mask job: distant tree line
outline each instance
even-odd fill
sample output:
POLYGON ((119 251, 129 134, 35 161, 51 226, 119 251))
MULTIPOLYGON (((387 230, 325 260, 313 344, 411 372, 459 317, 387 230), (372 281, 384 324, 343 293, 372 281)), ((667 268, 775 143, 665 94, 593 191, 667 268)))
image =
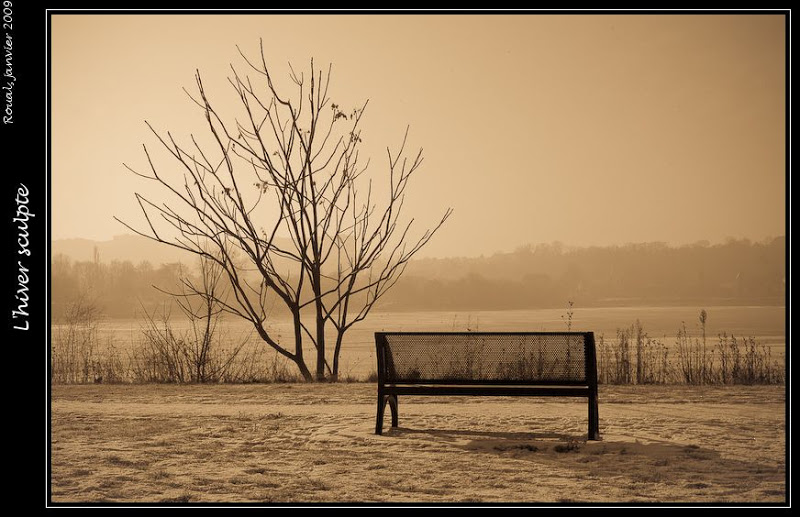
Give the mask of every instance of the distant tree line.
MULTIPOLYGON (((662 243, 635 244, 607 247, 568 248, 557 243, 523 247, 511 252, 476 258, 421 259, 410 262, 406 274, 375 310, 491 310, 537 308, 561 308, 567 299, 585 307, 591 306, 702 303, 737 304, 783 304, 785 292, 785 237, 766 242, 735 240, 713 246, 704 242, 673 248, 662 243)), ((175 263, 156 266, 149 263, 73 261, 62 254, 53 258, 51 283, 53 314, 57 318, 69 302, 85 291, 93 298, 100 311, 107 317, 137 317, 142 305, 149 308, 169 302, 171 298, 153 287, 169 290, 188 274, 195 274, 194 267, 175 263)))
POLYGON ((764 243, 730 239, 722 244, 713 245, 703 242, 673 248, 661 242, 604 247, 568 248, 558 243, 523 247, 512 252, 477 258, 420 259, 411 263, 406 276, 386 298, 383 308, 394 310, 490 310, 563 307, 565 300, 572 300, 581 306, 596 306, 701 303, 738 304, 782 304, 785 296, 785 238, 779 237, 764 243))
POLYGON ((134 318, 142 315, 141 306, 151 308, 164 303, 171 303, 173 298, 153 287, 158 286, 163 289, 171 289, 188 270, 187 266, 179 263, 164 264, 155 266, 146 260, 135 265, 129 261, 114 261, 105 264, 97 259, 93 261, 74 261, 67 256, 59 254, 52 259, 51 276, 51 302, 53 318, 57 322, 65 313, 75 300, 81 299, 96 306, 103 316, 118 318, 134 318))

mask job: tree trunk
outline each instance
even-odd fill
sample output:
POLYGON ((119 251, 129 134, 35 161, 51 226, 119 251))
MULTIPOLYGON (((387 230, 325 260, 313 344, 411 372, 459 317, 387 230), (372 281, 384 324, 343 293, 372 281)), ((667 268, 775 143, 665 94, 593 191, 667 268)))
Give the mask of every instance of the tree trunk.
POLYGON ((321 275, 318 268, 313 271, 313 291, 316 298, 315 302, 316 326, 316 342, 317 350, 316 373, 317 381, 325 381, 325 319, 323 313, 324 309, 321 294, 322 290, 321 283, 321 275))
POLYGON ((307 366, 306 366, 302 357, 295 359, 295 362, 305 382, 313 382, 314 379, 310 371, 307 366))
POLYGON ((316 304, 316 329, 317 351, 316 374, 318 382, 325 380, 325 320, 322 311, 321 304, 316 304))
POLYGON ((333 371, 332 376, 334 381, 338 380, 339 370, 339 357, 344 334, 344 331, 338 331, 337 334, 333 362, 333 371))
POLYGON ((292 308, 292 312, 294 328, 295 348, 294 361, 303 377, 304 381, 309 382, 313 382, 313 377, 305 363, 303 355, 302 340, 302 332, 300 312, 299 308, 292 308))

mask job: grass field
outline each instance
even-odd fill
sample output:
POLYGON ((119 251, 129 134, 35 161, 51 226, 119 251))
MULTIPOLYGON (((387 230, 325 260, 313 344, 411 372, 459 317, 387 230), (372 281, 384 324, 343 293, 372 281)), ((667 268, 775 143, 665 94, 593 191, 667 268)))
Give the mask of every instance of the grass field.
POLYGON ((271 502, 456 502, 563 503, 568 502, 709 503, 786 502, 785 386, 692 387, 688 386, 600 386, 600 442, 586 442, 586 402, 581 399, 540 398, 400 397, 400 427, 374 436, 375 384, 187 385, 109 385, 53 386, 51 396, 51 491, 53 503, 112 502, 271 502))

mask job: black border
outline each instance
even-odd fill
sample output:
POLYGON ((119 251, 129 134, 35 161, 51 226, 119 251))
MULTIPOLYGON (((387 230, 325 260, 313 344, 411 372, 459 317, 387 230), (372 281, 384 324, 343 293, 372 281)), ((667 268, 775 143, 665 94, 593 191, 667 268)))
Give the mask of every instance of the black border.
MULTIPOLYGON (((32 5, 24 0, 13 0, 15 15, 14 25, 15 69, 18 80, 14 93, 15 115, 21 122, 11 127, 0 125, 0 139, 6 164, 4 178, 7 193, 13 191, 18 183, 41 179, 41 173, 37 172, 37 153, 33 152, 34 158, 22 162, 9 157, 10 150, 36 149, 33 143, 41 130, 39 120, 46 119, 45 140, 46 173, 44 188, 36 187, 39 197, 31 196, 31 209, 37 216, 30 225, 32 262, 36 265, 36 257, 44 263, 45 276, 31 269, 31 331, 25 335, 9 334, 21 349, 12 353, 16 362, 17 356, 29 357, 28 352, 34 350, 44 351, 46 370, 46 421, 47 463, 46 470, 47 494, 45 508, 162 508, 185 507, 190 508, 333 507, 359 507, 368 506, 391 507, 620 507, 686 508, 703 507, 791 508, 791 349, 790 344, 791 316, 791 233, 790 229, 791 203, 791 9, 607 9, 307 9, 217 9, 199 10, 195 8, 171 9, 48 8, 32 5), (186 503, 182 504, 134 503, 54 503, 51 498, 50 471, 51 444, 50 439, 50 420, 51 416, 49 343, 50 271, 50 191, 51 165, 49 149, 51 132, 49 107, 51 95, 50 71, 51 15, 127 15, 133 14, 182 15, 299 15, 306 14, 347 15, 579 15, 704 15, 753 14, 780 15, 785 16, 786 36, 786 234, 789 239, 786 260, 786 278, 788 282, 785 305, 787 315, 785 332, 786 340, 785 428, 786 462, 785 503, 661 503, 647 506, 631 503, 552 504, 536 503, 355 503, 289 503, 273 504, 251 503, 186 503), (46 32, 44 44, 36 39, 40 35, 42 16, 46 17, 46 32), (43 326, 47 339, 42 349, 38 332, 43 326), (43 96, 46 100, 44 105, 37 103, 43 96)), ((6 213, 9 236, 4 242, 14 242, 16 230, 8 221, 13 203, 9 203, 6 213)), ((7 294, 16 292, 15 276, 9 275, 7 294)), ((30 450, 36 450, 38 446, 32 432, 25 436, 32 444, 30 450)), ((22 375, 18 380, 29 380, 30 376, 22 375)))

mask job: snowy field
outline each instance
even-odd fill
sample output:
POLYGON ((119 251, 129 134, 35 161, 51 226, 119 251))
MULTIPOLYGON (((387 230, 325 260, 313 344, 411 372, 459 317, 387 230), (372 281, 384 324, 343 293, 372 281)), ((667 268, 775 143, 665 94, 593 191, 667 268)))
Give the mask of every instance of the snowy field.
POLYGON ((600 386, 600 442, 586 442, 586 399, 462 397, 400 397, 400 427, 389 429, 388 409, 384 436, 374 436, 375 384, 359 383, 331 385, 278 384, 266 385, 122 385, 54 386, 52 390, 51 482, 52 502, 243 502, 266 503, 297 502, 416 502, 563 503, 567 502, 710 503, 785 502, 785 388, 781 386, 734 387, 642 386, 600 386))

